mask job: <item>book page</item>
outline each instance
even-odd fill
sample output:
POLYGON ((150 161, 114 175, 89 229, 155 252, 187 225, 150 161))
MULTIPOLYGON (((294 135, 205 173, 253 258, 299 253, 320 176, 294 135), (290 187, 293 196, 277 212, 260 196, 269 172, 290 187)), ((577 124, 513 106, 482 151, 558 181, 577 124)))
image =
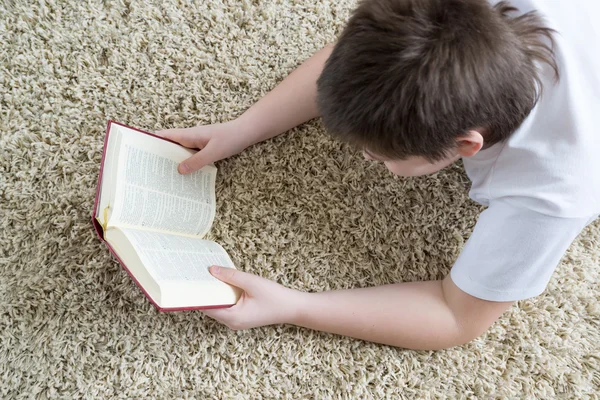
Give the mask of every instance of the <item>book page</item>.
POLYGON ((148 231, 124 228, 120 228, 132 245, 146 268, 153 278, 158 282, 171 281, 209 281, 219 285, 226 285, 212 276, 207 268, 213 265, 218 265, 226 267, 236 268, 224 249, 218 244, 214 242, 177 235, 148 231))
POLYGON ((163 149, 174 146, 178 146, 137 132, 131 133, 123 134, 117 170, 117 185, 114 204, 110 221, 111 226, 136 227, 201 237, 207 233, 214 219, 216 204, 214 191, 216 175, 216 167, 207 166, 189 175, 178 174, 177 167, 179 162, 193 154, 182 148, 183 153, 163 152, 163 149))

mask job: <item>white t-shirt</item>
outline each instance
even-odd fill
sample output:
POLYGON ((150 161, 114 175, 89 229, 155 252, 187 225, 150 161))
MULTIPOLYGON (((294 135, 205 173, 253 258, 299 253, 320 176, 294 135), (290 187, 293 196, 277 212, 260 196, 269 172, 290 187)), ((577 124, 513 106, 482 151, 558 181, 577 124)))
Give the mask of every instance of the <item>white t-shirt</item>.
POLYGON ((582 229, 600 214, 600 34, 600 3, 596 0, 513 0, 509 2, 523 13, 535 10, 545 18, 547 26, 558 31, 554 36, 556 57, 561 80, 556 84, 550 67, 542 65, 543 92, 541 99, 521 126, 507 141, 495 145, 471 157, 462 158, 471 183, 470 198, 488 207, 481 215, 471 236, 451 271, 452 280, 462 290, 476 297, 493 301, 512 301, 537 296, 544 290, 554 270, 567 249, 582 229))

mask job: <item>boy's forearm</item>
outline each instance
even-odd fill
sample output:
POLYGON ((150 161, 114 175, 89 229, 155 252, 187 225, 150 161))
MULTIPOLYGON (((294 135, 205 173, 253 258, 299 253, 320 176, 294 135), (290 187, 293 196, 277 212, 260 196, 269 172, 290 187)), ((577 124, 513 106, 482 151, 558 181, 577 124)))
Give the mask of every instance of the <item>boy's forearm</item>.
POLYGON ((332 46, 326 46, 303 63, 270 92, 250 108, 235 121, 243 126, 248 139, 248 146, 275 136, 288 130, 319 115, 316 104, 317 90, 316 82, 332 50, 332 46))
POLYGON ((461 344, 471 340, 473 335, 462 329, 445 299, 442 287, 442 281, 427 281, 395 284, 371 288, 312 293, 302 293, 300 309, 291 323, 309 328, 400 347, 414 349, 441 349, 461 344))

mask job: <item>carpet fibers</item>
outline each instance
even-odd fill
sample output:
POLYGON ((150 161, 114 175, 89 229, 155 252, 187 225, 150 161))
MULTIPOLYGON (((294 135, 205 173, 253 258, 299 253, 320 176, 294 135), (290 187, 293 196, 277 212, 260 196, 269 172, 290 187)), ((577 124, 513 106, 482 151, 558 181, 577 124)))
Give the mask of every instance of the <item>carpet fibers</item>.
MULTIPOLYGON (((97 238, 90 222, 107 118, 149 130, 222 122, 239 115, 313 52, 337 37, 354 3, 350 1, 257 0, 173 1, 0 1, 0 345, 0 398, 58 398, 335 399, 422 398, 597 398, 600 387, 600 309, 599 266, 600 223, 589 226, 572 245, 543 295, 514 305, 485 335, 466 345, 438 352, 401 350, 290 326, 267 327, 234 332, 196 312, 158 313, 97 238)), ((469 183, 460 164, 432 176, 412 179, 395 178, 380 165, 366 162, 356 152, 329 139, 318 119, 219 163, 217 215, 211 237, 225 246, 238 267, 300 290, 317 291, 439 278, 446 274, 470 234, 481 208, 466 197, 469 183)))

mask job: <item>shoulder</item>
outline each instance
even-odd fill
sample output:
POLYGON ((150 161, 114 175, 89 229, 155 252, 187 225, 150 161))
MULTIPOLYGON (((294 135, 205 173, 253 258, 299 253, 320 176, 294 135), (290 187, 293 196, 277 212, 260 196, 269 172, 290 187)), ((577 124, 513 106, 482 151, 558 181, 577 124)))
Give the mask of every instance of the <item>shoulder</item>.
POLYGON ((514 205, 504 200, 491 202, 489 207, 481 214, 473 232, 451 271, 452 280, 460 289, 473 296, 490 301, 507 301, 520 300, 539 295, 545 288, 554 270, 567 249, 577 236, 597 215, 578 218, 565 218, 552 216, 514 205))

